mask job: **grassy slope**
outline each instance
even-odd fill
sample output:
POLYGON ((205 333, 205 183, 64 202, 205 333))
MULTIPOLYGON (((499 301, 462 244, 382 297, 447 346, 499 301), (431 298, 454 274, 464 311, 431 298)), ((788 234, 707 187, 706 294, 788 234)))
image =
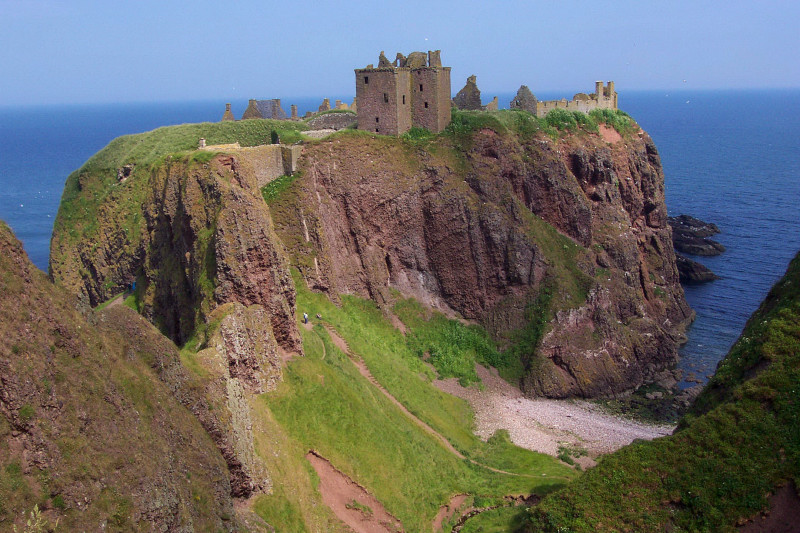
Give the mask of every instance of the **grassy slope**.
MULTIPOLYGON (((438 391, 431 385, 429 372, 399 333, 371 302, 346 296, 340 309, 321 296, 298 286, 298 310, 308 312, 312 317, 319 313, 342 334, 353 351, 362 356, 375 377, 412 411, 443 434, 465 454, 500 468, 525 474, 517 476, 496 473, 457 458, 405 416, 371 384, 361 376, 348 357, 337 349, 322 326, 303 332, 306 357, 293 360, 287 367, 284 382, 276 392, 260 396, 265 408, 289 438, 286 454, 299 463, 307 449, 315 449, 343 471, 373 492, 403 523, 407 531, 426 531, 439 508, 457 493, 468 493, 494 502, 507 494, 547 493, 573 477, 573 471, 549 457, 523 450, 498 437, 489 444, 482 442, 471 433, 472 415, 467 403, 438 391)), ((290 501, 298 494, 283 497, 263 496, 255 509, 275 527, 297 530, 297 516, 301 511, 301 505, 290 501)), ((293 475, 306 479, 308 474, 295 468, 293 475)), ((274 480, 276 486, 282 485, 288 478, 274 480)), ((310 485, 303 480, 304 490, 310 485)))
POLYGON ((775 285, 765 301, 752 317, 707 388, 684 419, 676 435, 650 442, 636 443, 608 457, 566 489, 547 497, 533 513, 529 526, 529 531, 661 530, 670 523, 676 531, 732 530, 738 520, 752 516, 765 507, 769 492, 791 479, 800 483, 800 300, 800 258, 800 254, 792 261, 784 278, 775 285))
POLYGON ((47 510, 51 525, 59 520, 59 531, 95 530, 103 522, 112 530, 135 530, 146 526, 132 522, 133 509, 141 516, 147 511, 164 523, 163 509, 173 502, 183 518, 190 514, 197 529, 213 529, 224 502, 215 501, 215 488, 227 490, 225 462, 193 415, 178 403, 150 367, 153 352, 161 348, 146 338, 127 338, 97 314, 87 319, 77 311, 75 298, 48 282, 44 274, 31 264, 6 225, 0 221, 0 371, 4 388, 0 409, 0 530, 9 531, 14 519, 23 531, 22 516, 36 505, 47 510), (160 492, 157 498, 143 496, 148 492, 160 492))

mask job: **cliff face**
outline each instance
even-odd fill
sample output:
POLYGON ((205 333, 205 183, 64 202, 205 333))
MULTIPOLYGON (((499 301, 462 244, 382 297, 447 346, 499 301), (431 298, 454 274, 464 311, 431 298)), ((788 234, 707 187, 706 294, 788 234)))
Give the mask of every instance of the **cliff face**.
MULTIPOLYGON (((71 242, 68 236, 72 229, 56 230, 51 248, 50 274, 56 282, 81 295, 93 306, 137 283, 135 294, 140 312, 178 344, 183 344, 217 307, 229 302, 262 306, 267 312, 270 324, 269 352, 275 354, 279 348, 289 352, 301 351, 294 315, 294 290, 281 246, 272 230, 269 211, 261 198, 251 168, 240 169, 235 158, 204 153, 202 159, 170 158, 134 176, 135 182, 122 192, 114 185, 105 203, 99 205, 90 232, 71 242)), ((86 183, 82 190, 91 195, 95 176, 81 175, 77 181, 86 183)), ((82 199, 71 201, 79 205, 82 199)))
POLYGON ((138 276, 145 284, 141 291, 142 312, 178 343, 186 342, 200 319, 205 319, 216 306, 231 302, 264 307, 271 325, 272 337, 282 349, 293 352, 300 351, 299 335, 294 319, 294 290, 280 244, 272 231, 269 213, 250 174, 239 170, 237 160, 229 156, 216 156, 207 163, 168 162, 153 172, 149 182, 150 192, 143 205, 147 236, 142 240, 143 260, 138 276))
POLYGON ((10 530, 13 523, 24 530, 24 513, 38 504, 46 520, 64 530, 137 529, 144 527, 175 531, 236 529, 227 465, 198 422, 174 397, 150 366, 160 357, 164 368, 181 368, 175 349, 168 340, 131 312, 141 324, 132 326, 137 333, 121 328, 116 316, 78 310, 78 300, 53 285, 30 262, 5 224, 0 223, 0 428, 0 461, 4 466, 0 495, 0 529, 10 530))
POLYGON ((597 135, 573 135, 554 141, 545 136, 520 137, 485 129, 473 134, 466 145, 453 150, 445 146, 414 147, 396 140, 348 136, 305 148, 302 179, 295 181, 294 192, 272 206, 277 229, 310 286, 332 293, 355 293, 382 303, 390 300, 393 289, 451 313, 482 322, 497 336, 512 345, 538 311, 550 319, 535 353, 523 354, 527 372, 522 384, 528 394, 557 397, 611 394, 637 386, 656 370, 673 361, 683 325, 691 315, 678 281, 663 195, 663 176, 655 146, 644 132, 624 142, 618 135, 609 143, 597 135))

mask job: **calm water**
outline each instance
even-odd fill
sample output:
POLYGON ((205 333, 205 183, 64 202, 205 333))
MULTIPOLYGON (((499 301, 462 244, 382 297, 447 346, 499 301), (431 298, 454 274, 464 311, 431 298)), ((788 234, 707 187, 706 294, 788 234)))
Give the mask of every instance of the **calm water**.
MULTIPOLYGON (((723 232, 718 238, 729 250, 721 256, 700 260, 724 278, 710 284, 686 288, 686 297, 698 314, 682 353, 681 367, 704 380, 733 343, 747 320, 800 247, 800 90, 787 91, 643 93, 622 93, 619 104, 651 134, 659 149, 666 174, 667 204, 671 215, 686 213, 718 224, 723 232)), ((66 176, 114 138, 124 134, 147 131, 163 125, 220 120, 225 100, 200 102, 0 109, 0 218, 9 223, 38 267, 47 269, 50 234, 66 176)), ((283 99, 285 109, 296 102, 300 113, 317 108, 322 98, 283 99)), ((240 117, 247 103, 233 101, 233 112, 240 117)), ((500 95, 501 106, 506 105, 513 95, 500 95)), ((571 96, 540 94, 543 98, 571 96)), ((486 101, 494 95, 483 94, 486 101)))

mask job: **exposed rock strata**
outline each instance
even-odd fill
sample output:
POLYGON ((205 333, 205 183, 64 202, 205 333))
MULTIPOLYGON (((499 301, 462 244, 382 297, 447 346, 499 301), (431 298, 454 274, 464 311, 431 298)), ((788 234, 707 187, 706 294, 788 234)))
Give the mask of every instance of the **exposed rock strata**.
POLYGON ((86 298, 91 305, 96 305, 114 295, 115 287, 125 286, 136 280, 141 313, 178 344, 183 344, 216 307, 231 301, 247 306, 262 305, 267 312, 275 340, 286 351, 299 352, 301 348, 294 316, 295 295, 282 247, 273 233, 269 211, 262 199, 251 172, 252 165, 240 165, 232 156, 217 156, 206 164, 168 158, 147 176, 139 176, 136 186, 149 189, 143 202, 138 235, 131 235, 117 215, 118 204, 112 201, 102 205, 96 219, 98 239, 78 241, 73 250, 60 248, 66 240, 55 234, 51 254, 51 274, 56 281, 86 298))
POLYGON ((294 295, 282 247, 271 230, 271 216, 277 220, 281 237, 308 284, 331 295, 353 292, 382 304, 392 301, 394 289, 452 314, 481 322, 507 347, 523 335, 532 343, 522 355, 527 369, 523 387, 528 394, 557 397, 611 395, 637 386, 675 359, 683 325, 691 316, 680 286, 664 204, 663 176, 657 151, 646 133, 607 140, 595 134, 566 135, 555 141, 543 134, 520 136, 484 128, 455 142, 444 135, 423 150, 400 139, 345 136, 306 147, 292 192, 268 209, 249 175, 257 162, 241 160, 246 155, 216 156, 206 164, 168 159, 154 168, 146 183, 150 190, 143 202, 145 231, 135 252, 108 209, 98 222, 108 239, 78 245, 83 275, 56 262, 53 276, 84 291, 93 304, 105 297, 106 281, 139 277, 140 306, 145 315, 178 342, 183 342, 224 302, 262 306, 269 319, 268 339, 288 351, 300 350, 294 314, 294 295), (543 329, 536 326, 542 313, 547 319, 543 329))
POLYGON ((381 303, 390 300, 392 288, 435 307, 483 322, 500 339, 527 324, 526 313, 550 279, 554 284, 554 315, 536 353, 527 355, 528 372, 523 384, 527 394, 557 397, 613 394, 636 386, 674 360, 683 325, 692 315, 679 284, 663 197, 663 176, 656 148, 646 134, 611 145, 592 135, 567 137, 557 142, 539 136, 522 142, 514 136, 483 130, 473 135, 468 151, 454 157, 409 149, 390 139, 343 138, 306 148, 298 204, 273 206, 278 229, 310 286, 333 294, 353 292, 381 303), (530 216, 532 211, 570 239, 560 238, 530 216))

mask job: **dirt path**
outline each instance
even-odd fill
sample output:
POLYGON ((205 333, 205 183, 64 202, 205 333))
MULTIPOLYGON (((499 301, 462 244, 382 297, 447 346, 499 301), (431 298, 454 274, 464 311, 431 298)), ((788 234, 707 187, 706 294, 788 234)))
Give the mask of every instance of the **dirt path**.
POLYGON ((469 497, 467 494, 460 494, 452 497, 449 503, 441 507, 433 523, 433 530, 437 532, 441 530, 443 523, 451 519, 457 510, 466 502, 469 497))
POLYGON ((385 509, 382 504, 363 487, 338 470, 327 460, 312 450, 305 457, 314 468, 320 480, 319 488, 323 501, 334 513, 340 520, 357 533, 394 533, 402 531, 402 524, 385 509))
POLYGON ((644 424, 608 414, 589 402, 573 400, 528 399, 523 397, 520 391, 498 376, 496 371, 478 365, 477 370, 485 389, 461 387, 455 379, 438 380, 433 383, 442 390, 468 400, 476 414, 476 434, 483 439, 487 439, 498 429, 508 429, 512 441, 519 446, 557 457, 560 445, 587 449, 589 456, 577 460, 584 466, 591 466, 597 456, 615 451, 636 439, 651 439, 673 433, 674 426, 644 424))
POLYGON ((385 388, 381 384, 371 373, 361 357, 351 351, 346 341, 328 324, 324 324, 334 344, 344 353, 349 357, 360 373, 409 418, 420 427, 432 436, 441 442, 444 447, 454 455, 460 459, 465 459, 476 465, 496 473, 515 476, 528 477, 537 477, 537 476, 515 473, 494 468, 471 459, 467 458, 452 445, 449 440, 411 412, 385 388))
POLYGON ((350 349, 346 341, 331 327, 326 324, 325 326, 334 344, 344 353, 348 355, 362 376, 372 383, 375 387, 407 416, 425 431, 439 440, 449 451, 460 459, 465 459, 465 456, 452 446, 452 444, 442 435, 412 413, 400 402, 383 387, 371 373, 362 359, 354 354, 350 349))

